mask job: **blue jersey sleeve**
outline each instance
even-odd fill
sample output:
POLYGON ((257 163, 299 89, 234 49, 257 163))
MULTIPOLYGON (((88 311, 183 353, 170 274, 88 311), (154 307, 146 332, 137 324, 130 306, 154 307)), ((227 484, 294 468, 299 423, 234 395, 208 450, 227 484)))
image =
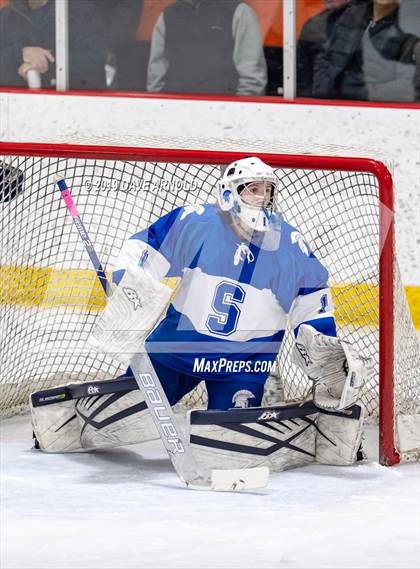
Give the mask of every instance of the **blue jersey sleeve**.
POLYGON ((289 270, 282 273, 288 275, 283 279, 290 279, 288 285, 289 294, 286 307, 292 327, 297 336, 299 326, 303 323, 309 324, 324 334, 334 336, 336 335, 336 328, 334 316, 334 306, 331 293, 328 284, 329 274, 327 270, 311 250, 309 245, 298 231, 292 230, 287 235, 288 240, 287 255, 289 270))
POLYGON ((113 282, 118 285, 126 269, 131 265, 138 266, 142 268, 155 278, 160 280, 166 276, 178 276, 180 269, 180 264, 177 260, 176 255, 179 250, 177 247, 182 229, 180 222, 182 215, 182 208, 178 208, 165 215, 148 227, 131 236, 124 245, 116 261, 113 274, 113 282), (172 269, 175 268, 175 275, 172 269))
POLYGON ((115 263, 113 275, 113 283, 118 284, 127 268, 131 265, 140 266, 153 277, 159 280, 165 277, 180 277, 184 268, 190 266, 200 252, 201 244, 200 236, 201 232, 196 222, 204 218, 205 207, 201 205, 188 205, 176 209, 160 218, 148 227, 131 236, 124 245, 115 263))

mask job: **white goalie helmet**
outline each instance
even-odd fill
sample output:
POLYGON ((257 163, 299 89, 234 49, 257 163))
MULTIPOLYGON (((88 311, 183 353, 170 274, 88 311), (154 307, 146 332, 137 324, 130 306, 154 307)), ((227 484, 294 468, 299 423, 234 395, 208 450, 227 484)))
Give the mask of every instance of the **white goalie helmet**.
POLYGON ((253 232, 265 232, 271 229, 277 229, 280 223, 281 215, 277 201, 278 181, 273 169, 257 157, 248 157, 236 161, 227 166, 218 185, 218 202, 221 210, 230 213, 234 222, 238 223, 247 230, 253 232))

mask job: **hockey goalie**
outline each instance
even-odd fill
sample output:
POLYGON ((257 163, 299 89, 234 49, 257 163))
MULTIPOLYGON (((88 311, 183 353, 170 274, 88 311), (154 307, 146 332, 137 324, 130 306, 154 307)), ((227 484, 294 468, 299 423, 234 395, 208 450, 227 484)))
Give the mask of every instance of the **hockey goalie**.
POLYGON ((115 379, 68 385, 33 393, 31 402, 34 430, 39 448, 48 452, 80 451, 130 444, 158 438, 149 411, 133 377, 129 364, 134 354, 144 346, 170 403, 174 405, 204 380, 208 394, 208 409, 187 412, 186 433, 195 459, 216 468, 244 468, 263 465, 273 471, 305 465, 313 462, 349 466, 361 458, 361 441, 364 412, 358 401, 360 391, 370 370, 370 361, 355 351, 352 345, 337 338, 333 304, 328 284, 328 271, 315 256, 302 235, 282 217, 278 180, 272 168, 255 156, 234 161, 225 170, 217 187, 217 203, 177 208, 127 240, 116 262, 113 273, 113 292, 89 342, 97 351, 108 354, 127 365, 126 374, 115 379), (311 396, 298 403, 261 407, 265 384, 282 343, 288 321, 293 329, 296 339, 290 365, 299 367, 311 381, 311 396), (175 294, 162 280, 174 277, 178 284, 175 294))

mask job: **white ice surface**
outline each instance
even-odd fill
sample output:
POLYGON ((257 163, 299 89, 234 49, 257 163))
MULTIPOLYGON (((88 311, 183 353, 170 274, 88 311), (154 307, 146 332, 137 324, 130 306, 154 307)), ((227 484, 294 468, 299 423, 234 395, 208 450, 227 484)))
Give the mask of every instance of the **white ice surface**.
POLYGON ((31 449, 30 419, 27 415, 10 419, 1 423, 1 552, 0 565, 2 569, 173 568, 418 568, 420 564, 420 466, 416 464, 387 468, 377 464, 376 429, 369 427, 367 443, 371 461, 357 466, 344 468, 317 466, 271 475, 268 488, 250 493, 219 493, 188 490, 178 480, 159 442, 88 454, 48 455, 31 449))

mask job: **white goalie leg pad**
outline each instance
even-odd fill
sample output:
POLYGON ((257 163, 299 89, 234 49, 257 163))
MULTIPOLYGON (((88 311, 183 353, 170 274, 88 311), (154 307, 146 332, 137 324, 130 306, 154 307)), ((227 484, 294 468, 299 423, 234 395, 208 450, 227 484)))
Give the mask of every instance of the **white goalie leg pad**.
POLYGON ((301 324, 292 354, 291 361, 304 371, 314 383, 314 402, 319 408, 327 410, 341 410, 351 406, 358 400, 361 388, 373 372, 373 360, 358 354, 353 346, 348 342, 321 334, 310 325, 301 324))
POLYGON ((158 434, 149 411, 139 390, 131 391, 116 400, 117 394, 105 395, 92 403, 91 398, 79 399, 76 404, 76 412, 81 425, 80 442, 84 449, 94 449, 115 447, 153 440, 159 438, 158 434))
POLYGON ((364 408, 359 405, 354 405, 349 409, 340 413, 325 413, 321 411, 318 418, 318 430, 316 438, 316 462, 321 464, 334 465, 350 465, 359 460, 358 453, 361 448, 363 432, 364 408))
POLYGON ((30 407, 32 419, 32 427, 36 443, 36 447, 47 452, 69 452, 82 450, 80 440, 81 427, 77 418, 75 410, 75 400, 68 396, 65 385, 59 387, 38 392, 32 394, 30 400, 30 407))
POLYGON ((232 409, 227 411, 190 411, 187 415, 187 432, 192 453, 198 464, 204 468, 217 469, 240 469, 258 467, 267 467, 273 472, 304 466, 315 461, 316 422, 318 411, 312 401, 301 405, 288 405, 265 408, 232 409))
POLYGON ((34 393, 31 397, 31 409, 34 434, 41 450, 48 452, 72 452, 114 447, 148 441, 159 437, 143 397, 134 379, 124 379, 80 384, 72 384, 34 393))
POLYGON ((127 365, 152 330, 166 308, 173 293, 172 289, 151 276, 140 267, 130 267, 125 272, 119 285, 113 288, 113 292, 102 315, 98 320, 88 341, 89 345, 97 351, 108 355, 127 365))

